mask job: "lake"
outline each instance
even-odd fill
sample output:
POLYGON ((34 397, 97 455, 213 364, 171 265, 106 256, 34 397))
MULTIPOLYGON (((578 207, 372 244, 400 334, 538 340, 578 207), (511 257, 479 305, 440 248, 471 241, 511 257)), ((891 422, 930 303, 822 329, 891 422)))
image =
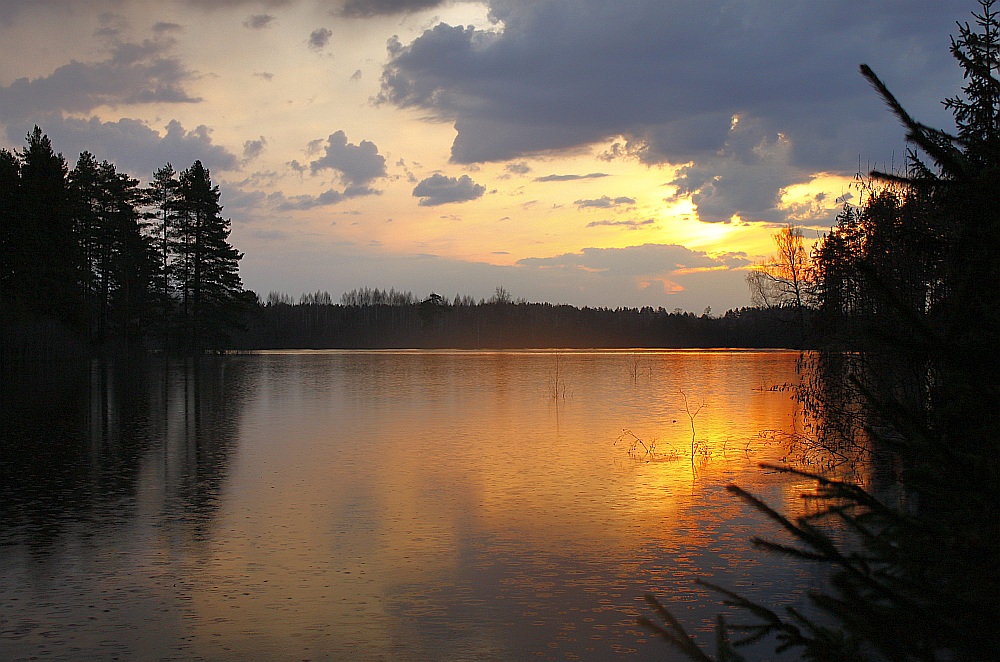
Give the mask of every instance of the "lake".
POLYGON ((792 604, 823 581, 810 567, 752 549, 750 535, 782 539, 774 526, 723 489, 734 482, 790 514, 801 513, 810 482, 759 468, 759 461, 780 462, 790 451, 781 439, 802 431, 802 412, 781 384, 796 382, 796 352, 640 351, 334 351, 262 353, 191 360, 45 366, 3 377, 0 416, 0 658, 82 660, 548 660, 679 659, 667 644, 636 625, 637 615, 651 615, 642 596, 652 591, 707 642, 720 599, 693 583, 705 577, 772 605, 792 604))

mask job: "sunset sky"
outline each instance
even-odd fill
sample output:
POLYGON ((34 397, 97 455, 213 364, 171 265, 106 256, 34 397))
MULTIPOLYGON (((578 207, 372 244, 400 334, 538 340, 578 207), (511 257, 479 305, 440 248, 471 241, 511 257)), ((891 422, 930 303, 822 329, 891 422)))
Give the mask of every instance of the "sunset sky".
POLYGON ((326 290, 336 299, 353 288, 369 287, 487 298, 501 285, 516 298, 584 306, 649 306, 719 312, 751 303, 744 280, 747 265, 772 251, 771 235, 784 223, 804 225, 810 238, 830 227, 859 169, 899 166, 905 146, 896 121, 858 73, 858 64, 870 64, 914 116, 934 126, 952 127, 940 101, 961 89, 961 70, 948 53, 949 37, 978 5, 969 0, 378 0, 0 0, 0 145, 18 149, 36 123, 72 165, 85 149, 145 182, 167 161, 180 171, 200 158, 220 186, 245 286, 261 295, 326 290))

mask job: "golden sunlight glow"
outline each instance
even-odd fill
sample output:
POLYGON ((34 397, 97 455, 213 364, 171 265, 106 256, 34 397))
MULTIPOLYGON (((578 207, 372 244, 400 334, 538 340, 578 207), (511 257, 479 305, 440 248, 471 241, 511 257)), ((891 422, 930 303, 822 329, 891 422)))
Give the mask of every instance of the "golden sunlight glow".
MULTIPOLYGON (((529 258, 548 259, 598 250, 677 246, 712 256, 744 253, 751 261, 772 253, 772 234, 786 221, 806 227, 810 238, 827 228, 852 188, 852 179, 821 172, 780 191, 776 211, 734 213, 722 223, 701 222, 691 197, 679 195, 678 173, 692 167, 706 186, 767 187, 771 196, 800 173, 792 142, 805 139, 776 125, 766 130, 757 116, 728 110, 730 126, 715 137, 752 152, 755 163, 747 171, 731 150, 681 151, 672 156, 692 162, 650 165, 648 157, 667 155, 669 139, 655 151, 638 136, 623 104, 621 123, 609 125, 608 134, 568 124, 568 140, 513 138, 520 118, 501 126, 474 157, 488 160, 474 164, 453 162, 452 149, 461 126, 464 140, 480 140, 465 119, 477 116, 476 104, 504 104, 491 87, 507 79, 485 77, 466 90, 440 52, 441 80, 437 82, 447 98, 385 99, 383 94, 424 80, 405 55, 410 44, 434 45, 440 27, 454 29, 455 49, 469 48, 473 58, 485 54, 484 71, 523 45, 508 38, 526 27, 519 10, 492 12, 486 2, 447 2, 408 12, 374 11, 362 18, 342 16, 318 2, 270 2, 267 14, 251 14, 250 3, 159 3, 154 21, 145 2, 95 0, 83 8, 36 11, 18 8, 0 28, 18 56, 0 63, 0 93, 14 94, 14 81, 27 80, 37 91, 66 75, 69 61, 100 77, 114 71, 122 54, 142 58, 141 72, 153 62, 171 63, 176 94, 96 94, 78 98, 53 93, 22 101, 65 121, 50 120, 58 150, 96 149, 98 158, 131 160, 132 175, 148 181, 155 144, 182 170, 198 157, 209 163, 233 224, 232 243, 246 254, 240 268, 244 284, 254 291, 345 291, 371 280, 373 273, 400 281, 380 284, 409 290, 467 281, 481 289, 505 267, 529 258), (416 186, 434 176, 444 177, 441 204, 412 195, 416 186), (95 145, 62 143, 71 123, 84 134, 100 129, 95 145), (340 131, 347 150, 328 158, 329 138, 340 131), (444 275, 429 255, 448 261, 451 272, 444 275), (31 39, 36 34, 60 34, 57 42, 31 39), (101 140, 121 153, 101 153, 101 140), (355 268, 338 268, 347 256, 355 268)), ((687 293, 681 303, 694 309, 748 304, 739 274, 679 281, 687 293)), ((524 293, 526 297, 563 296, 607 304, 616 291, 597 292, 595 281, 571 274, 557 286, 524 293)), ((639 299, 659 288, 657 266, 643 264, 623 288, 639 299), (648 285, 641 294, 631 283, 648 285)), ((713 212, 723 218, 744 203, 720 190, 713 212)), ((552 93, 528 71, 515 85, 540 85, 539 95, 552 93)))
POLYGON ((853 178, 819 172, 808 182, 783 188, 779 208, 788 211, 790 222, 807 226, 819 224, 824 227, 829 226, 829 219, 841 208, 845 198, 850 199, 853 186, 853 178))
POLYGON ((711 223, 701 222, 695 217, 685 215, 669 219, 668 229, 662 240, 665 243, 675 243, 683 245, 695 250, 700 250, 714 253, 727 252, 738 249, 732 248, 734 236, 743 230, 742 224, 734 223, 711 223))

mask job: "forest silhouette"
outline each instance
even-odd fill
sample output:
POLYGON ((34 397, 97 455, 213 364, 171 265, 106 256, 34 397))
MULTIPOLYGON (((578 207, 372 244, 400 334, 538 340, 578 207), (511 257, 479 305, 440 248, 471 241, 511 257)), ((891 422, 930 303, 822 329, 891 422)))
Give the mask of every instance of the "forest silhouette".
POLYGON ((345 293, 337 303, 326 291, 303 295, 297 300, 273 291, 264 299, 243 288, 238 269, 242 254, 229 243, 231 221, 222 217, 221 192, 200 160, 178 174, 169 163, 155 172, 148 187, 85 151, 72 169, 37 125, 19 152, 0 150, 0 310, 3 314, 2 353, 12 359, 66 358, 150 351, 171 353, 263 349, 314 348, 762 347, 802 347, 804 342, 802 305, 792 310, 786 303, 736 309, 719 316, 648 307, 590 308, 515 300, 502 286, 487 300, 458 294, 452 300, 435 293, 419 298, 410 293, 366 288, 345 293))
POLYGON ((865 485, 802 472, 781 465, 770 468, 815 479, 816 491, 805 496, 818 506, 812 514, 792 520, 736 485, 729 490, 794 537, 794 545, 759 539, 754 542, 767 551, 813 561, 830 575, 829 587, 809 594, 811 617, 801 608, 774 609, 748 600, 724 586, 704 581, 746 616, 739 624, 718 617, 714 657, 704 650, 675 616, 663 596, 647 596, 656 616, 642 621, 694 660, 742 660, 739 647, 771 636, 776 651, 812 660, 1000 660, 1000 606, 1000 559, 995 542, 1000 538, 1000 377, 997 370, 1000 312, 1000 205, 996 204, 1000 181, 1000 23, 993 0, 980 0, 973 24, 961 23, 949 49, 965 73, 962 92, 943 101, 956 120, 953 132, 929 127, 912 118, 872 69, 862 64, 861 72, 905 128, 909 146, 905 172, 874 171, 859 180, 863 201, 844 210, 812 256, 809 301, 819 351, 810 353, 798 396, 819 425, 820 440, 826 447, 859 452, 872 473, 865 485))
POLYGON ((3 346, 7 356, 41 357, 85 355, 107 348, 129 352, 151 347, 183 351, 197 351, 224 346, 232 329, 237 328, 247 299, 237 268, 242 255, 229 244, 230 221, 221 217, 220 188, 212 183, 209 171, 198 160, 178 175, 169 164, 155 173, 150 187, 143 189, 136 179, 117 171, 115 166, 84 151, 71 171, 62 155, 55 153, 48 137, 36 126, 19 153, 0 149, 0 307, 3 313, 3 346))

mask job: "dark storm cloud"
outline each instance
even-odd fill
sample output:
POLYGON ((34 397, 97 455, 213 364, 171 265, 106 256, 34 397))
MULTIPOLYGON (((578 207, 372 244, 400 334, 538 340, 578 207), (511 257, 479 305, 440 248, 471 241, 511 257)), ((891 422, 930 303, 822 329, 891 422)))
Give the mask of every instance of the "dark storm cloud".
POLYGON ((86 63, 74 61, 59 67, 49 75, 33 79, 19 78, 8 86, 0 87, 0 120, 8 123, 42 113, 58 110, 70 113, 85 113, 103 105, 122 105, 157 102, 164 103, 186 103, 199 102, 200 98, 189 96, 183 85, 194 77, 178 59, 164 55, 173 44, 168 40, 156 41, 147 40, 142 42, 117 42, 111 50, 109 58, 103 61, 86 63))
POLYGON ((417 183, 411 195, 421 198, 418 204, 422 206, 435 206, 450 203, 465 202, 480 198, 485 192, 487 188, 476 183, 466 174, 458 178, 450 177, 440 174, 435 174, 417 183))
MULTIPOLYGON (((124 118, 114 122, 102 122, 96 118, 84 119, 64 118, 54 115, 46 117, 38 122, 42 129, 51 138, 54 149, 64 154, 72 166, 81 151, 90 151, 99 159, 115 163, 119 169, 142 179, 148 179, 154 170, 169 162, 179 170, 187 167, 196 160, 201 160, 211 170, 229 170, 238 166, 238 159, 224 147, 213 144, 209 129, 203 125, 188 131, 176 120, 167 123, 163 135, 139 120, 124 118)), ((14 144, 22 144, 26 133, 31 130, 30 121, 7 126, 7 139, 14 144)))
POLYGON ((367 17, 405 13, 433 8, 443 4, 445 0, 346 0, 342 12, 343 16, 354 17, 367 17))
POLYGON ((794 182, 799 173, 792 161, 792 143, 783 137, 772 141, 762 138, 753 130, 748 131, 751 140, 745 141, 743 122, 731 130, 731 140, 719 153, 683 167, 672 182, 679 196, 691 196, 701 220, 710 222, 729 221, 733 213, 739 213, 744 220, 785 221, 787 212, 778 209, 782 189, 790 182, 794 182))
POLYGON ((318 28, 311 33, 308 41, 309 47, 316 50, 320 50, 326 47, 329 42, 333 32, 327 28, 318 28))
POLYGON ((771 210, 781 187, 807 180, 809 173, 823 170, 851 174, 861 156, 884 160, 903 145, 902 131, 857 72, 858 63, 869 62, 917 117, 935 125, 948 121, 938 102, 961 86, 959 70, 948 53, 949 34, 955 32, 955 21, 971 19, 967 0, 891 0, 861 4, 847 0, 807 3, 796 0, 629 0, 612 4, 603 0, 490 0, 490 14, 498 27, 494 31, 439 24, 407 45, 391 40, 379 101, 428 111, 433 117, 453 122, 457 132, 450 155, 456 163, 499 161, 617 140, 607 158, 632 157, 648 163, 696 164, 700 170, 684 173, 677 184, 702 193, 701 207, 719 219, 737 212, 750 216, 771 210), (746 208, 740 198, 742 189, 764 183, 773 188, 746 208), (764 174, 734 167, 746 162, 766 169, 770 157, 783 173, 769 182, 764 174), (704 167, 726 170, 724 184, 702 191, 713 180, 699 171, 704 167), (760 156, 753 151, 786 140, 786 154, 760 156), (733 125, 734 115, 747 125, 733 125))
POLYGON ((348 143, 345 132, 341 130, 329 135, 323 156, 311 162, 309 166, 313 173, 326 169, 338 170, 345 185, 365 187, 374 180, 387 176, 385 157, 379 154, 378 147, 371 141, 363 140, 358 144, 348 143))

